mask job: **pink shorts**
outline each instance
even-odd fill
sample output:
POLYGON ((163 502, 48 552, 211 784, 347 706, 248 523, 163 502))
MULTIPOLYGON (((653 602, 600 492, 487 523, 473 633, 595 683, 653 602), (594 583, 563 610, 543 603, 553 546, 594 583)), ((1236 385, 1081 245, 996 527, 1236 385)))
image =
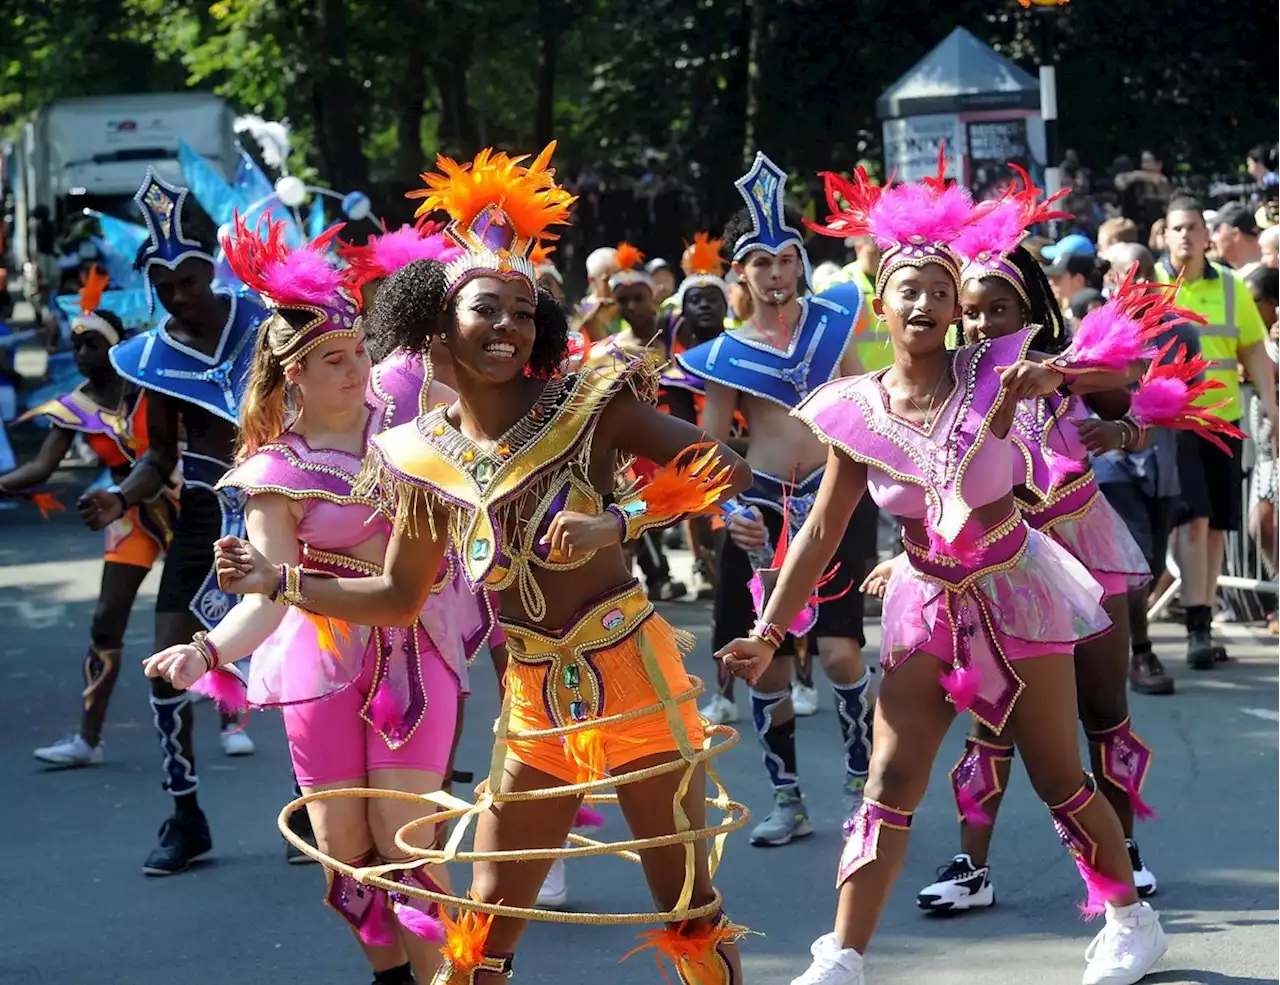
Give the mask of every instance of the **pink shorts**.
POLYGON ((295 775, 302 788, 352 781, 362 783, 369 772, 378 769, 412 769, 443 774, 447 768, 455 734, 460 698, 458 681, 435 650, 423 654, 422 678, 427 700, 427 712, 410 739, 394 751, 360 715, 367 699, 376 661, 367 659, 364 670, 353 684, 327 698, 283 706, 282 711, 295 775))

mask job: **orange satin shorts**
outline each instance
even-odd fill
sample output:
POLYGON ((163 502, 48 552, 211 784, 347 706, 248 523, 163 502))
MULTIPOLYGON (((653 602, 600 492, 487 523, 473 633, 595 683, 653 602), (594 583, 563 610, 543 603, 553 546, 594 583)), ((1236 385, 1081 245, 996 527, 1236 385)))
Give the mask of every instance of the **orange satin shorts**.
POLYGON ((551 634, 517 621, 501 620, 507 638, 509 659, 506 682, 512 701, 507 726, 509 756, 570 784, 625 771, 627 765, 650 755, 680 751, 681 743, 672 729, 672 716, 695 753, 703 748, 704 732, 693 695, 665 710, 651 671, 659 676, 668 702, 692 691, 694 686, 684 669, 683 656, 690 643, 654 611, 643 590, 633 582, 593 603, 566 628, 551 634), (563 728, 598 720, 601 724, 559 734, 522 738, 519 733, 563 728))
POLYGON ((172 521, 169 514, 177 511, 168 504, 156 505, 151 503, 132 507, 122 516, 107 526, 104 561, 150 569, 163 553, 171 537, 172 521), (142 510, 148 511, 144 517, 142 510))

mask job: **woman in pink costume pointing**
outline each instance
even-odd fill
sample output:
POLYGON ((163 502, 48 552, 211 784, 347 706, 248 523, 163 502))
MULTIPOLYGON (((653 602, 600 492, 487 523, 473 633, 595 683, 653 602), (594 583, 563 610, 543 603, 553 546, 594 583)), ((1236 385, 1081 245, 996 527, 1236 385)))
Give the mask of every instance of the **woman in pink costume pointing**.
POLYGON ((1134 359, 1094 360, 1089 353, 1068 351, 1050 360, 1030 352, 1030 331, 950 352, 944 341, 949 324, 958 318, 961 261, 952 244, 977 217, 966 191, 946 181, 941 165, 937 177, 886 191, 872 186, 860 168, 852 181, 825 175, 833 216, 818 231, 837 236, 874 235, 883 251, 873 308, 888 326, 895 360, 890 369, 824 385, 795 410, 829 446, 828 466, 811 516, 791 546, 775 589, 751 637, 734 641, 719 654, 738 675, 754 680, 822 577, 858 500, 868 491, 882 509, 901 517, 909 564, 896 567, 885 598, 881 662, 886 672, 877 703, 873 754, 865 801, 857 813, 838 870, 839 903, 834 931, 814 942, 812 965, 792 985, 865 985, 863 955, 903 860, 913 812, 924 793, 933 761, 956 710, 969 710, 995 732, 1012 734, 1036 789, 1089 886, 1089 909, 1106 910, 1106 924, 1090 947, 1084 985, 1137 983, 1163 954, 1166 941, 1155 912, 1138 900, 1121 827, 1113 810, 1082 769, 1076 743, 1076 709, 1072 649, 1110 624, 1100 604, 1102 589, 1066 551, 1028 526, 1014 504, 1011 426, 1017 402, 1069 387, 1074 393, 1123 385, 1142 365, 1134 359), (1124 363, 1117 373, 1104 363, 1124 363))

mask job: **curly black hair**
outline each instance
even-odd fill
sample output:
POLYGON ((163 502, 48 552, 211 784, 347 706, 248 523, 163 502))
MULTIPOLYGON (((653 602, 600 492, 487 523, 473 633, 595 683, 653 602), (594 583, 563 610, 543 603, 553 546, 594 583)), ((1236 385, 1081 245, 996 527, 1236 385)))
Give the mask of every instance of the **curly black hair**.
MULTIPOLYGON (((443 319, 453 317, 453 298, 446 305, 447 283, 444 266, 436 260, 423 259, 410 263, 388 278, 379 290, 365 321, 366 335, 377 352, 388 353, 400 348, 425 354, 429 348, 432 335, 440 332, 443 319)), ((568 351, 568 319, 561 304, 546 290, 537 288, 534 318, 535 338, 528 365, 533 375, 551 375, 558 370, 568 351)))
MULTIPOLYGON (((730 255, 734 252, 735 246, 740 238, 752 232, 753 228, 753 222, 751 213, 747 208, 743 207, 731 215, 724 228, 723 238, 730 255)), ((786 223, 793 228, 802 232, 804 228, 801 213, 789 206, 784 206, 784 218, 786 223)))
MULTIPOLYGON (((210 218, 198 204, 193 196, 189 194, 184 200, 180 215, 183 235, 185 239, 198 242, 198 248, 212 256, 217 248, 217 233, 210 218)), ((140 271, 144 269, 146 264, 145 255, 151 244, 148 238, 137 250, 133 263, 133 269, 140 271)))
POLYGON ((1030 252, 1020 246, 1008 254, 1009 261, 1019 270, 1030 300, 1030 309, 1026 312, 1027 322, 1041 326, 1030 346, 1034 351, 1050 354, 1061 352, 1067 345, 1069 341, 1063 316, 1043 269, 1030 252))

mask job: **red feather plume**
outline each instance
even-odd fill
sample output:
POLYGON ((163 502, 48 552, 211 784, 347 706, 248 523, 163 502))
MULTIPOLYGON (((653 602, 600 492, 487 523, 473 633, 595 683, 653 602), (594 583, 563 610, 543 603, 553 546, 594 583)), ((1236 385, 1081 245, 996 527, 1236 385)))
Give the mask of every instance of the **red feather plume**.
POLYGON ((225 245, 226 259, 234 274, 248 287, 280 306, 333 304, 341 285, 341 274, 324 256, 343 224, 335 224, 301 248, 293 251, 285 244, 285 222, 267 219, 267 236, 261 237, 258 232, 261 222, 251 229, 237 210, 233 217, 233 231, 225 245))
POLYGON ((1152 362, 1131 399, 1130 415, 1142 427, 1164 427, 1190 431, 1199 434, 1229 454, 1231 449, 1220 439, 1221 434, 1242 439, 1243 434, 1238 427, 1210 413, 1230 402, 1225 399, 1217 403, 1197 406, 1194 402, 1206 393, 1225 388, 1220 381, 1203 377, 1211 363, 1199 356, 1188 358, 1186 348, 1174 339, 1167 343, 1152 362), (1169 357, 1176 344, 1178 350, 1169 357))

